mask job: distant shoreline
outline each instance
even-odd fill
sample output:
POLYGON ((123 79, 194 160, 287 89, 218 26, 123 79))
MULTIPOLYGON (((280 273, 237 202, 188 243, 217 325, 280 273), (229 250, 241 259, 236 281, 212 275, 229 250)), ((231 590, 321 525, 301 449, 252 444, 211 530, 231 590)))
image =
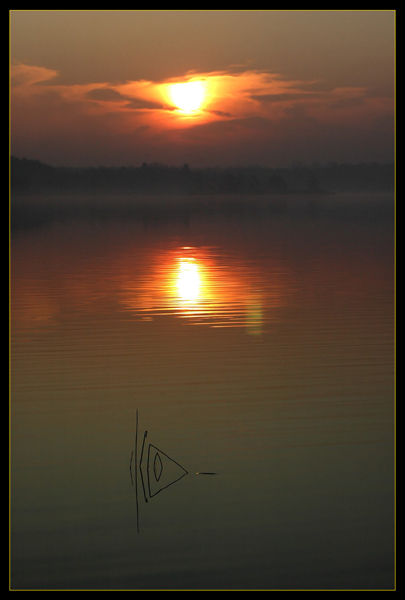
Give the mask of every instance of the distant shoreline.
POLYGON ((340 192, 385 192, 394 191, 395 177, 394 164, 367 163, 358 165, 330 163, 323 166, 317 165, 307 166, 298 164, 288 168, 266 168, 258 166, 242 167, 192 168, 186 163, 181 167, 170 167, 165 165, 144 163, 140 166, 118 167, 77 168, 71 167, 53 167, 36 160, 22 159, 12 156, 10 162, 10 188, 12 196, 40 194, 63 195, 79 193, 93 195, 153 195, 216 196, 220 195, 243 196, 263 196, 272 195, 283 196, 300 195, 325 196, 340 192))

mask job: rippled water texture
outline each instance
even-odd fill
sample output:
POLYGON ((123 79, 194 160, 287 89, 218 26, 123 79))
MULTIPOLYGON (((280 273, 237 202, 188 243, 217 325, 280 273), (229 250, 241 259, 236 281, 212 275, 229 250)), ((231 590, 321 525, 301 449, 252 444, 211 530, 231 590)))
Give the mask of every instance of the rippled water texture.
POLYGON ((394 583, 394 308, 393 221, 388 214, 356 214, 343 209, 330 214, 219 215, 167 220, 69 218, 14 230, 11 243, 11 589, 102 590, 213 590, 393 589, 394 583))

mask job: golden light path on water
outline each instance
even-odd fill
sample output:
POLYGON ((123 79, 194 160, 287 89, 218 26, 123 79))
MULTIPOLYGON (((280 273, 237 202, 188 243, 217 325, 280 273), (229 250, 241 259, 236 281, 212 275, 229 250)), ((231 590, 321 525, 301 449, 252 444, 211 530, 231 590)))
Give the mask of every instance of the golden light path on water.
POLYGON ((254 264, 250 264, 233 256, 223 256, 214 248, 197 248, 184 246, 161 253, 159 251, 153 258, 148 257, 152 264, 144 265, 144 273, 140 281, 130 281, 128 271, 122 281, 123 291, 122 300, 126 309, 145 320, 150 320, 159 315, 168 314, 189 320, 190 324, 207 324, 213 327, 245 327, 248 333, 261 334, 267 310, 266 320, 273 320, 276 316, 270 312, 283 304, 283 275, 277 265, 273 265, 272 274, 263 274, 254 264))
POLYGON ((292 292, 291 274, 286 264, 273 256, 259 259, 244 258, 236 251, 229 252, 218 246, 183 246, 170 244, 149 244, 142 249, 132 244, 122 249, 106 260, 100 260, 97 254, 82 263, 81 255, 68 261, 62 254, 57 271, 47 264, 48 252, 36 256, 38 272, 26 271, 25 262, 18 263, 13 272, 13 326, 19 330, 41 330, 53 326, 62 316, 65 307, 93 317, 106 306, 117 306, 121 315, 132 320, 152 321, 164 315, 182 319, 190 325, 204 325, 215 328, 236 327, 244 329, 247 333, 258 335, 264 331, 267 323, 282 319, 280 311, 288 302, 292 292), (46 268, 52 268, 51 279, 46 272, 46 268))

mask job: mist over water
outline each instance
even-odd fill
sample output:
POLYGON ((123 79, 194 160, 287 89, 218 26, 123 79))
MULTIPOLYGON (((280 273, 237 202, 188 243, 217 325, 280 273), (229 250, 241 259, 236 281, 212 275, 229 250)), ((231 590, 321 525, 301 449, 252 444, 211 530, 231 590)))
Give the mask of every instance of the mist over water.
POLYGON ((341 194, 322 196, 297 196, 135 197, 21 197, 12 203, 11 271, 11 587, 15 589, 128 590, 393 589, 394 583, 394 264, 393 196, 389 194, 341 194))

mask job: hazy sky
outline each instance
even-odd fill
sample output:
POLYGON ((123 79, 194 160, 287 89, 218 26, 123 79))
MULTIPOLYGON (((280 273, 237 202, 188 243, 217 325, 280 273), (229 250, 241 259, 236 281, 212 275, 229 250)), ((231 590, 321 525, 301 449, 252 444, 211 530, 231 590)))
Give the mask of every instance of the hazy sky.
POLYGON ((52 165, 81 166, 114 166, 157 162, 172 165, 188 163, 192 166, 240 165, 289 166, 294 160, 306 163, 390 161, 394 156, 395 11, 292 11, 10 11, 11 99, 11 153, 15 156, 38 159, 52 165), (171 92, 173 83, 199 81, 202 97, 190 109, 175 103, 171 92))

